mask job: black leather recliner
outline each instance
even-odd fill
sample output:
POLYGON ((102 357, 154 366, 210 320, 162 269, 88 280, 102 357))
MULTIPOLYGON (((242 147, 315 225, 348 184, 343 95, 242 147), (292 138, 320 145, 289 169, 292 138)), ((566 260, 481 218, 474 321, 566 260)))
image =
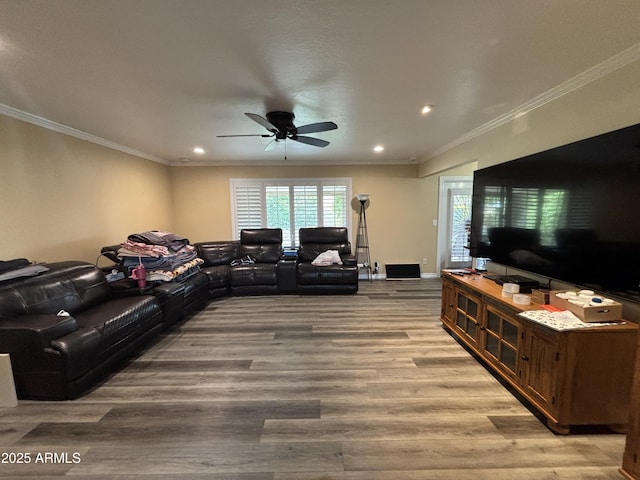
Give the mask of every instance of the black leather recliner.
POLYGON ((298 250, 298 261, 296 273, 297 291, 302 294, 323 294, 354 293, 358 292, 358 270, 356 258, 351 253, 351 245, 349 241, 347 227, 318 227, 316 228, 301 228, 299 232, 300 246, 298 250), (343 265, 338 264, 318 266, 312 264, 313 260, 320 254, 328 250, 337 250, 343 265))
POLYGON ((201 242, 193 244, 198 253, 198 257, 204 261, 201 269, 208 279, 208 298, 212 299, 228 295, 230 291, 229 282, 231 263, 240 257, 240 241, 211 241, 209 242, 201 242))
POLYGON ((230 290, 233 295, 253 295, 278 294, 278 263, 282 256, 282 230, 279 228, 265 229, 242 229, 240 237, 240 261, 250 261, 254 263, 242 263, 230 266, 230 290))

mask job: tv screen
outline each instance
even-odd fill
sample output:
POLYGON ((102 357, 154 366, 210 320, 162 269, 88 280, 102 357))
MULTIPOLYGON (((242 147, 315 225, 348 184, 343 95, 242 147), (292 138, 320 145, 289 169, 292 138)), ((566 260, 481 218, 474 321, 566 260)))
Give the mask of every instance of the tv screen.
POLYGON ((496 262, 592 289, 635 296, 640 295, 640 124, 475 171, 474 176, 470 241, 471 256, 489 258, 496 262))

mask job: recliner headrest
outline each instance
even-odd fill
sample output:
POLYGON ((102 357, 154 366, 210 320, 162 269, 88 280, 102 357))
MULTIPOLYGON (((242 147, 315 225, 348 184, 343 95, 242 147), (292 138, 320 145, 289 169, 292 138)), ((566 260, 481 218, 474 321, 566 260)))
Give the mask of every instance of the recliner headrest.
POLYGON ((278 228, 269 229, 265 228, 263 229, 242 229, 240 233, 240 241, 242 245, 253 245, 276 244, 282 244, 282 229, 278 228))
POLYGON ((324 243, 331 244, 340 244, 349 243, 347 227, 315 227, 313 228, 301 228, 299 231, 300 244, 320 244, 324 243))

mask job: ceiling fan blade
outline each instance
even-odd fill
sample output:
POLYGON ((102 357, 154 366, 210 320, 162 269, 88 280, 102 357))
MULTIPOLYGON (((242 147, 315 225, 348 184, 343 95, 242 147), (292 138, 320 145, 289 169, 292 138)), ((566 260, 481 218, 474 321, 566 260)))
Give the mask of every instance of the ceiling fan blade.
POLYGON ((315 123, 301 126, 296 128, 297 133, 301 134, 321 132, 338 129, 337 125, 333 122, 318 122, 320 123, 315 123))
POLYGON ((250 113, 245 113, 246 116, 258 123, 271 132, 277 132, 278 130, 276 127, 267 120, 261 116, 256 114, 250 113))
POLYGON ((302 136, 292 136, 291 139, 299 142, 318 147, 326 147, 331 142, 321 139, 312 137, 302 136))
POLYGON ((266 151, 270 151, 275 149, 277 145, 278 141, 277 139, 274 139, 266 145, 264 150, 266 151))
POLYGON ((268 138, 273 137, 273 134, 269 135, 270 134, 239 134, 235 135, 217 135, 218 138, 235 137, 259 137, 268 138))

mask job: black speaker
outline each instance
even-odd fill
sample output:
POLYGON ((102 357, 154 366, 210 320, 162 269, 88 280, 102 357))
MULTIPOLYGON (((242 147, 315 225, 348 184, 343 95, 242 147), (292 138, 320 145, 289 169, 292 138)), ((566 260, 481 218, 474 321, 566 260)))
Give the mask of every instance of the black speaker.
POLYGON ((385 264, 386 276, 387 279, 420 279, 420 269, 419 264, 385 264))

